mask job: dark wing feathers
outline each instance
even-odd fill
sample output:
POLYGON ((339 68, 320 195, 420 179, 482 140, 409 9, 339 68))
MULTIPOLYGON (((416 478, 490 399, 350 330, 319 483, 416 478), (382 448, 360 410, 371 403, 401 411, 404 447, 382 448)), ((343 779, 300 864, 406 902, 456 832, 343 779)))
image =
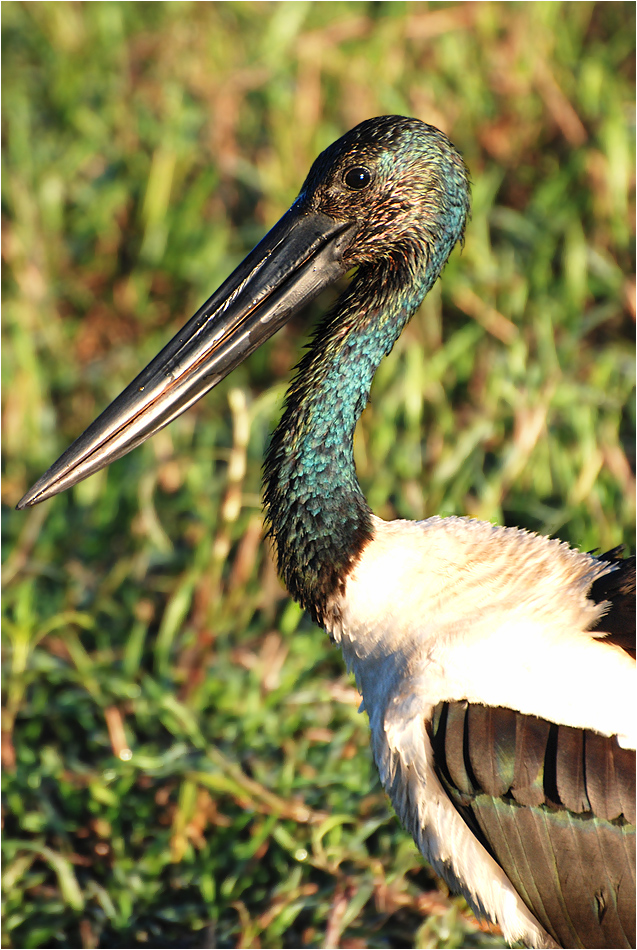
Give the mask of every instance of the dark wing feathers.
POLYGON ((616 775, 613 745, 604 737, 595 733, 590 733, 585 744, 585 763, 588 794, 592 811, 601 818, 611 821, 621 815, 622 807, 616 775))
POLYGON ((617 780, 621 804, 621 812, 630 824, 635 825, 636 819, 636 794, 634 773, 635 759, 635 754, 629 750, 618 747, 614 750, 617 780))
POLYGON ((465 731, 464 727, 465 709, 460 703, 453 706, 447 706, 447 719, 450 736, 449 751, 447 763, 451 779, 456 789, 464 796, 471 796, 475 793, 476 785, 471 776, 471 762, 465 757, 464 741, 465 731))
POLYGON ((623 933, 622 922, 629 919, 631 915, 634 921, 635 913, 634 833, 630 833, 630 826, 626 825, 622 827, 622 833, 618 842, 613 826, 602 825, 599 829, 597 839, 604 864, 607 870, 607 881, 599 889, 596 895, 596 910, 601 919, 601 925, 611 946, 619 947, 626 945, 621 943, 623 933), (623 846, 625 867, 630 871, 618 882, 617 887, 609 886, 608 881, 612 880, 612 870, 617 860, 617 850, 619 845, 623 846))
POLYGON ((542 893, 544 880, 534 875, 535 853, 539 845, 533 820, 516 821, 516 813, 520 811, 519 807, 507 797, 494 801, 485 796, 481 796, 473 803, 481 829, 488 827, 489 832, 487 848, 500 863, 518 893, 540 921, 550 915, 553 896, 550 892, 547 896, 542 893))
POLYGON ((471 705, 467 709, 468 727, 472 735, 476 736, 476 741, 469 745, 469 755, 473 773, 480 787, 491 789, 494 796, 503 795, 511 786, 514 780, 514 763, 508 753, 511 743, 515 738, 516 722, 514 712, 505 709, 495 710, 487 706, 471 705))
POLYGON ((524 901, 552 937, 563 947, 621 948, 635 946, 635 830, 634 826, 635 753, 619 747, 616 737, 608 738, 595 733, 554 724, 510 710, 458 702, 438 704, 429 727, 437 772, 452 801, 466 822, 503 869, 524 901))
MULTIPOLYGON (((560 874, 566 876, 568 882, 576 878, 578 892, 583 890, 582 862, 570 839, 570 829, 563 824, 547 825, 546 816, 540 808, 522 808, 523 821, 527 828, 528 839, 533 841, 533 873, 537 881, 547 915, 540 920, 547 931, 555 930, 554 937, 564 947, 581 947, 577 934, 577 926, 572 910, 581 915, 580 901, 572 908, 568 886, 560 885, 560 874), (565 858, 567 862, 567 867, 562 866, 565 858), (554 921, 559 921, 559 928, 555 926, 554 921), (534 836, 529 833, 533 828, 534 836)), ((602 946, 596 936, 592 946, 602 946)), ((519 816, 515 814, 511 818, 516 821, 519 816)))
MULTIPOLYGON (((519 805, 541 805, 545 801, 544 782, 544 770, 545 752, 551 724, 543 720, 532 717, 516 716, 515 740, 509 751, 514 750, 514 775, 511 787, 511 793, 519 805)), ((485 789, 489 794, 493 794, 492 789, 485 789)), ((495 715, 500 710, 493 710, 495 715)))
POLYGON ((563 726, 558 729, 556 759, 556 782, 558 799, 569 810, 577 814, 591 810, 586 790, 584 762, 584 734, 582 730, 563 726))
POLYGON ((635 659, 636 653, 635 630, 635 557, 621 558, 622 547, 617 547, 600 556, 599 560, 616 564, 616 569, 594 581, 588 596, 596 603, 608 602, 608 609, 596 626, 601 630, 608 631, 604 641, 621 647, 635 659))

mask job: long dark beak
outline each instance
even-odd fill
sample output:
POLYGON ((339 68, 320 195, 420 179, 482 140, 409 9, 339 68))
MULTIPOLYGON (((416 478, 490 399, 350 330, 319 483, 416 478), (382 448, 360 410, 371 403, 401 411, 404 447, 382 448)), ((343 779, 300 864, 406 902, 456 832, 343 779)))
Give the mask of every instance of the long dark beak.
POLYGON ((357 231, 355 222, 338 222, 324 214, 305 209, 300 198, 173 339, 64 453, 20 500, 18 509, 36 504, 70 487, 135 448, 178 416, 218 383, 326 286, 345 272, 344 254, 357 231))

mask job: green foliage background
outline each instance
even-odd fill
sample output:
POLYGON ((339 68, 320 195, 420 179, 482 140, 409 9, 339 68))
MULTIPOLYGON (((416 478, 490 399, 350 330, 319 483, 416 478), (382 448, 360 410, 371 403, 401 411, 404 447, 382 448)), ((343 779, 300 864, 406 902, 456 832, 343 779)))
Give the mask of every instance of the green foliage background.
POLYGON ((284 595, 262 537, 259 463, 310 323, 328 300, 289 326, 200 404, 142 448, 75 489, 25 514, 12 510, 22 493, 175 332, 292 201, 315 154, 362 118, 388 112, 415 115, 444 129, 463 152, 473 176, 473 214, 466 241, 378 374, 355 444, 360 481, 377 513, 387 518, 462 513, 553 534, 589 550, 632 541, 634 525, 634 103, 634 4, 630 3, 2 3, 3 136, 3 247, 4 841, 4 947, 458 947, 502 945, 498 937, 478 931, 465 905, 440 888, 391 814, 369 758, 367 724, 339 655, 284 595))

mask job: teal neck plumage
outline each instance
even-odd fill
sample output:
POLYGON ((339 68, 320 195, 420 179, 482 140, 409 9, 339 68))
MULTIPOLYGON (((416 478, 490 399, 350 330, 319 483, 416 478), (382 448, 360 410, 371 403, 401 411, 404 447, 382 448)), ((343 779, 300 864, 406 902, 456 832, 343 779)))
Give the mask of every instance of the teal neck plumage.
POLYGON ((360 267, 351 285, 330 315, 322 322, 288 392, 284 414, 273 435, 264 466, 265 502, 267 518, 276 547, 279 568, 289 592, 307 609, 318 623, 322 622, 328 600, 342 585, 372 535, 371 512, 359 486, 354 466, 353 443, 355 425, 366 404, 375 371, 383 357, 389 353, 404 326, 434 282, 451 248, 438 259, 418 268, 415 254, 398 265, 395 259, 377 265, 360 267))

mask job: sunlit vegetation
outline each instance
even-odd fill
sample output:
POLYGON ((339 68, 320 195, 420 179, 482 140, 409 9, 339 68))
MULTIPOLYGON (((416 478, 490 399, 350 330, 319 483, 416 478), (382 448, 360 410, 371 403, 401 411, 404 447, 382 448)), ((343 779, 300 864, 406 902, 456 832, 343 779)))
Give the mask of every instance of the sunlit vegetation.
POLYGON ((4 947, 502 947, 431 874, 391 812, 370 759, 367 722, 338 652, 284 594, 262 534, 259 467, 293 365, 326 298, 280 333, 200 404, 146 445, 75 489, 26 513, 12 510, 24 491, 187 319, 292 201, 316 153, 359 120, 387 112, 417 116, 442 128, 462 151, 473 175, 473 214, 466 240, 380 370, 356 437, 359 479, 375 511, 384 518, 464 514, 558 536, 589 551, 632 542, 634 527, 634 4, 625 3, 3 3, 3 279, 4 807, 4 947))

